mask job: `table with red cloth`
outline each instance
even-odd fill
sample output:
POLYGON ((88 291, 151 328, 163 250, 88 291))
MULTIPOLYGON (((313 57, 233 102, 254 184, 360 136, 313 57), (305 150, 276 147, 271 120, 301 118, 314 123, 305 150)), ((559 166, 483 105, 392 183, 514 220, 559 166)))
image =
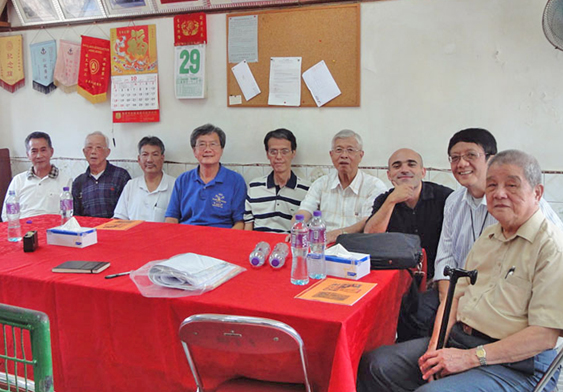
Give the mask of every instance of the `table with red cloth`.
MULTIPOLYGON (((45 312, 50 317, 52 342, 55 390, 59 392, 152 391, 194 391, 195 385, 178 336, 179 325, 187 316, 200 313, 215 313, 265 317, 285 322, 297 330, 304 340, 314 391, 355 392, 356 370, 363 352, 394 341, 400 298, 410 283, 407 271, 373 271, 361 281, 378 283, 376 287, 354 305, 348 306, 304 300, 293 298, 307 287, 290 284, 290 257, 282 269, 274 269, 266 266, 256 269, 250 267, 248 256, 258 241, 265 240, 272 246, 285 239, 285 235, 183 225, 144 222, 126 231, 97 230, 98 243, 83 249, 46 245, 46 229, 59 225, 60 217, 54 214, 22 219, 22 232, 38 230, 39 246, 35 252, 23 253, 22 243, 7 242, 7 223, 0 223, 0 302, 45 312), (215 257, 245 267, 245 271, 214 290, 201 295, 176 298, 144 298, 128 276, 104 280, 105 275, 137 269, 150 261, 166 259, 174 255, 188 252, 215 257), (68 260, 110 261, 112 266, 100 274, 68 274, 52 273, 50 269, 68 260)), ((100 218, 76 217, 82 227, 94 227, 109 220, 100 218)))

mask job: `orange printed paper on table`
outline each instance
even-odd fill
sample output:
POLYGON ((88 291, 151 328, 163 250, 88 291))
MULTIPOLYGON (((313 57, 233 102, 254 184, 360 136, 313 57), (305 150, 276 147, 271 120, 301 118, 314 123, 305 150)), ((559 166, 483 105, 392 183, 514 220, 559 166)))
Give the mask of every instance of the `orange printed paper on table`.
POLYGON ((77 93, 93 103, 99 103, 104 102, 107 98, 107 92, 110 74, 109 70, 110 60, 110 41, 94 37, 82 36, 80 52, 80 67, 79 71, 77 93))
POLYGON ((10 36, 0 37, 0 86, 6 90, 12 93, 25 85, 25 78, 23 66, 23 42, 22 35, 16 35, 14 36, 10 36))
POLYGON ((95 227, 96 229, 101 230, 110 230, 125 231, 144 222, 143 220, 125 220, 115 219, 95 227))
POLYGON ((194 45, 207 43, 206 18, 206 14, 202 12, 198 13, 178 15, 174 17, 175 43, 174 41, 174 46, 194 45))
POLYGON ((369 283, 331 278, 327 278, 320 281, 304 291, 298 294, 295 298, 332 303, 347 305, 351 306, 365 295, 377 285, 376 283, 369 283))
POLYGON ((145 25, 143 26, 131 26, 111 29, 111 64, 112 86, 112 107, 114 123, 137 122, 159 122, 158 73, 158 67, 156 43, 156 25, 145 25))

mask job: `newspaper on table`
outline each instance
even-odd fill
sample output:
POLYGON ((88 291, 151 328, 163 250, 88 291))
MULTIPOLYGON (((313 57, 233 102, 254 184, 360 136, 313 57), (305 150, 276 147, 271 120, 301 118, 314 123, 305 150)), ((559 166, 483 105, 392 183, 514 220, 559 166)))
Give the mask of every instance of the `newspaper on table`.
POLYGON ((132 272, 130 276, 139 289, 142 295, 146 297, 178 297, 194 295, 198 295, 214 289, 246 269, 219 259, 192 253, 186 253, 174 256, 169 259, 149 262, 137 270, 132 272))

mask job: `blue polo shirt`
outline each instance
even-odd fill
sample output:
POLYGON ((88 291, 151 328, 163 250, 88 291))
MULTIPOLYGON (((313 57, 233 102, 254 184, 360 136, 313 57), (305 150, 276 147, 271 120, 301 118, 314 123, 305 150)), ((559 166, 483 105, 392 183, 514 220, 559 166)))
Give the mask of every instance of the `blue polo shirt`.
POLYGON ((184 173, 177 178, 166 213, 166 217, 176 218, 180 223, 187 224, 230 228, 237 222, 243 220, 246 192, 246 183, 241 175, 231 170, 227 169, 221 165, 216 177, 205 185, 199 175, 199 167, 184 173))

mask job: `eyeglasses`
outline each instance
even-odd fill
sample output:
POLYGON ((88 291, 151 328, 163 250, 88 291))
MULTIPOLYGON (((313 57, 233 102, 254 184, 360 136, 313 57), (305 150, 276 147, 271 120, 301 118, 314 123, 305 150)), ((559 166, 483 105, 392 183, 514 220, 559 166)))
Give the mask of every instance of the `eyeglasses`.
POLYGON ((292 150, 285 148, 280 150, 274 149, 268 150, 268 155, 272 157, 276 157, 280 152, 282 156, 286 156, 290 154, 292 151, 292 150))
POLYGON ((474 161, 478 159, 482 156, 487 154, 476 152, 471 152, 471 151, 464 154, 458 155, 452 155, 448 157, 449 162, 454 164, 457 163, 463 158, 465 161, 470 162, 474 161))
POLYGON ((89 153, 93 151, 100 152, 106 149, 108 147, 98 146, 88 146, 84 148, 85 151, 89 153))
POLYGON ((346 148, 346 149, 339 147, 336 148, 332 150, 336 155, 342 155, 345 151, 348 155, 352 155, 362 150, 351 148, 346 148))
POLYGON ((208 142, 210 143, 203 142, 199 142, 196 144, 196 148, 200 150, 204 150, 208 148, 214 150, 216 150, 220 148, 221 147, 219 142, 208 142))

